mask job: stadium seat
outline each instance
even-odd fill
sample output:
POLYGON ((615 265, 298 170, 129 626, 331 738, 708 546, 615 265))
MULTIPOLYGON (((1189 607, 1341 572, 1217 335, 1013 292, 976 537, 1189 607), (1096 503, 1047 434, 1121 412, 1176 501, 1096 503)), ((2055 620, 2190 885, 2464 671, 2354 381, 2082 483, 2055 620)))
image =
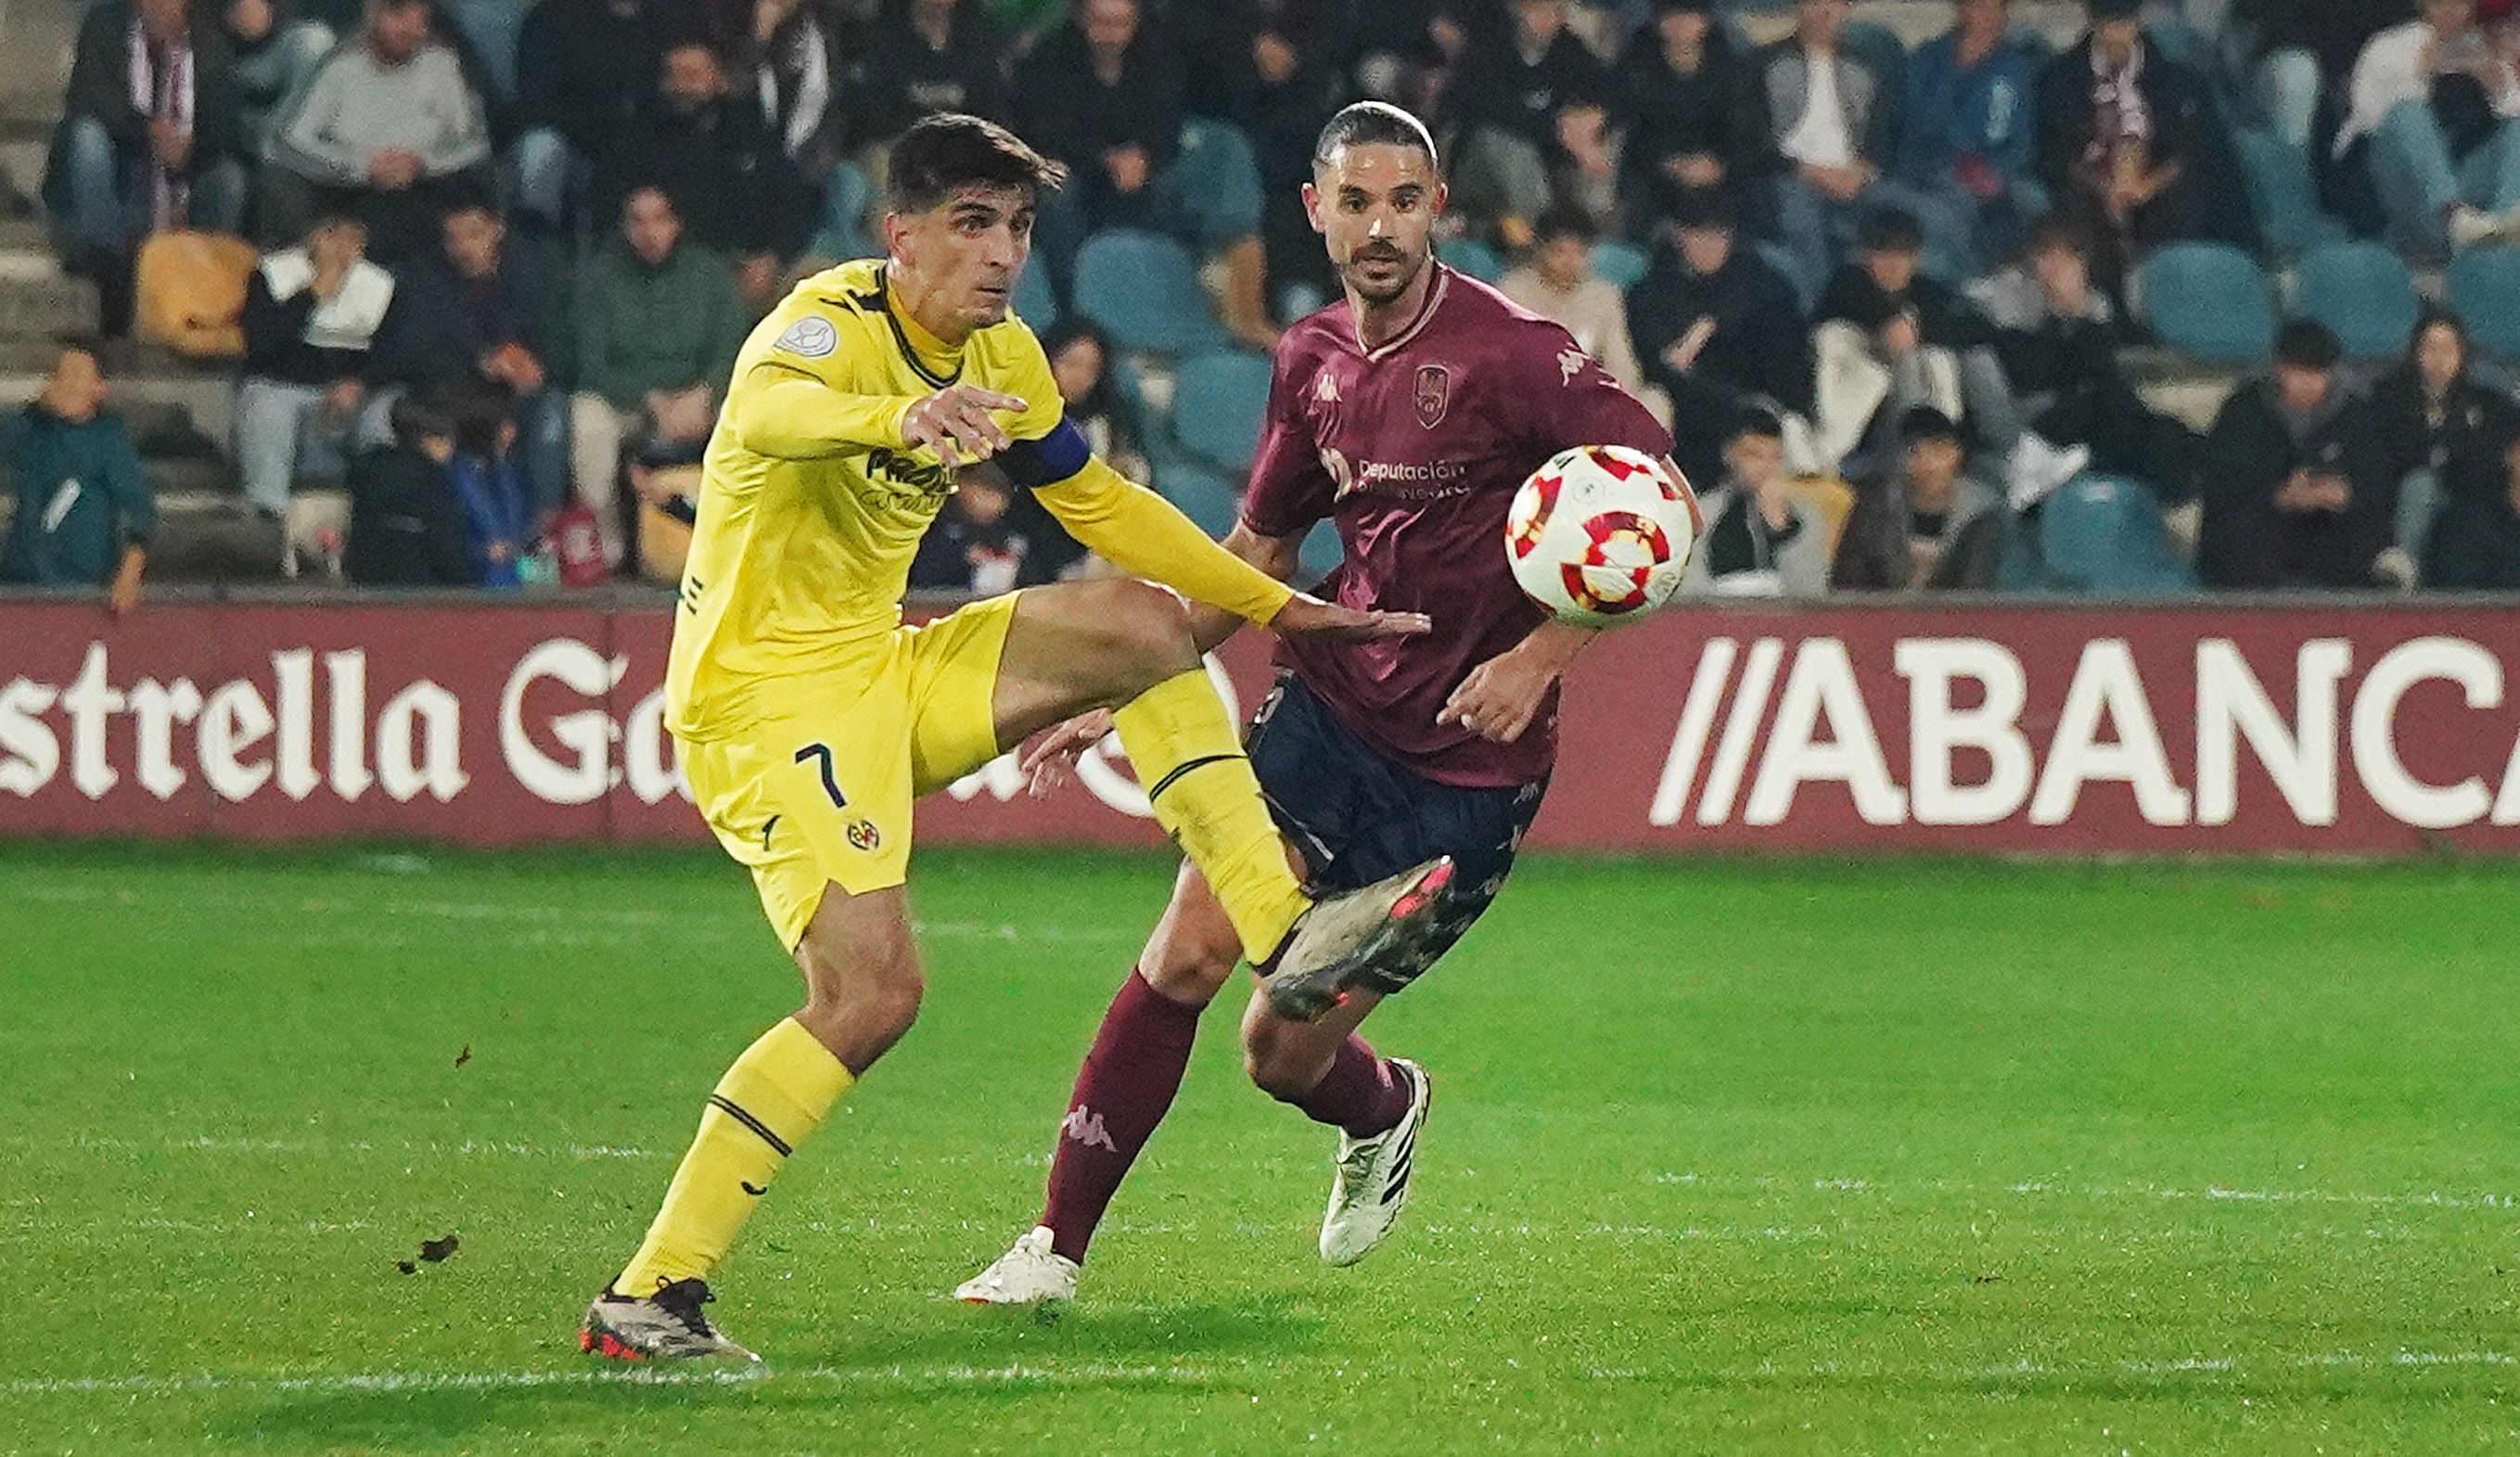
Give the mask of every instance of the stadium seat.
POLYGON ((2070 590, 2118 597, 2175 596, 2199 590, 2193 574, 2172 552, 2163 517, 2150 489, 2125 478, 2087 474, 2066 482, 2040 507, 2039 545, 2048 570, 2070 590))
POLYGON ((1506 271, 1504 261, 1494 249, 1474 240, 1462 239, 1437 245, 1436 251, 1439 258, 1464 274, 1492 284, 1501 279, 1506 271))
POLYGON ((2450 304, 2468 327, 2479 349, 2506 360, 2520 360, 2520 249, 2496 248, 2467 250, 2457 256, 2449 269, 2447 282, 2450 304))
POLYGON ((1182 127, 1180 154, 1155 184, 1155 206, 1167 229, 1205 251, 1258 231, 1265 200, 1254 151, 1245 134, 1230 123, 1194 116, 1182 127))
POLYGON ((2136 310, 2140 321, 2164 346, 2202 361, 2235 364, 2261 364, 2272 352, 2276 322, 2265 276, 2255 261, 2239 250, 2220 243, 2186 242, 2163 247, 2142 263, 2136 280, 2136 310))
POLYGON ((1093 235, 1078 252, 1071 301, 1076 312, 1094 321, 1108 333, 1119 347, 1165 354, 1186 355, 1229 346, 1188 250, 1169 237, 1138 230, 1112 229, 1093 235))
POLYGON ((1183 361, 1176 374, 1171 420, 1175 439, 1206 465, 1239 473, 1247 471, 1255 454, 1267 402, 1272 364, 1266 356, 1244 351, 1229 351, 1202 355, 1183 361))
POLYGON ((1233 481, 1214 470, 1187 460, 1178 460, 1159 465, 1155 472, 1158 491, 1212 536, 1221 538, 1233 529, 1239 517, 1239 491, 1233 481))
POLYGON ((439 7, 485 70, 502 103, 516 98, 518 50, 526 6, 515 0, 451 0, 439 7))
POLYGON ((2318 250, 2302 260, 2294 287, 2296 310, 2331 330, 2342 342, 2349 357, 2368 360, 2396 356, 2404 351, 2420 308, 2411 274, 2397 253, 2378 244, 2359 241, 2332 244, 2318 250))
POLYGON ((1643 249, 1632 244, 1613 240, 1598 244, 1593 249, 1591 260, 1595 274, 1624 294, 1642 278, 1650 264, 1650 256, 1643 249))
POLYGON ((834 166, 827 181, 822 218, 818 230, 808 245, 808 255, 840 261, 882 256, 883 250, 865 232, 873 192, 873 182, 865 170, 853 163, 843 162, 834 166))
POLYGON ((1058 305, 1046 263, 1036 257, 1020 272, 1012 301, 1014 312, 1036 333, 1046 333, 1055 328, 1063 315, 1058 305))
POLYGON ((2351 233, 2344 223, 2322 209, 2318 198, 2310 159, 2300 150, 2265 128, 2246 127, 2235 130, 2234 147, 2254 209, 2269 241, 2280 253, 2303 254, 2323 245, 2347 240, 2351 233))
POLYGON ((1306 536, 1299 549, 1299 570, 1301 579, 1308 583, 1317 582, 1336 568, 1343 559, 1343 548, 1335 527, 1330 522, 1326 521, 1316 524, 1306 536))
POLYGON ((1792 288, 1800 307, 1808 315, 1816 305, 1823 281, 1804 277, 1802 259, 1792 250, 1778 241, 1762 239, 1753 244, 1759 256, 1778 272, 1792 288))

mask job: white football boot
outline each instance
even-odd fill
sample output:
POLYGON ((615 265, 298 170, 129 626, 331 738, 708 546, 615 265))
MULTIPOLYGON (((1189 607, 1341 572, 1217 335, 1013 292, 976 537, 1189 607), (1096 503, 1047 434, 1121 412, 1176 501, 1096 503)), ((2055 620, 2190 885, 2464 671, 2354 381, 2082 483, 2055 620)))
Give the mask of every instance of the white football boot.
POLYGON ((1394 1058, 1391 1065, 1411 1080, 1411 1107, 1398 1124, 1375 1137, 1360 1140, 1341 1133, 1334 1182, 1320 1237, 1320 1255, 1330 1264, 1344 1266, 1360 1261, 1386 1237, 1408 1200, 1415 1143, 1428 1114, 1431 1083, 1421 1067, 1410 1061, 1394 1058))
POLYGON ((1018 1239, 1006 1254, 953 1292, 954 1298, 970 1304, 1027 1306, 1073 1300, 1080 1272, 1079 1264, 1052 1251, 1054 1233, 1048 1226, 1038 1226, 1018 1239))

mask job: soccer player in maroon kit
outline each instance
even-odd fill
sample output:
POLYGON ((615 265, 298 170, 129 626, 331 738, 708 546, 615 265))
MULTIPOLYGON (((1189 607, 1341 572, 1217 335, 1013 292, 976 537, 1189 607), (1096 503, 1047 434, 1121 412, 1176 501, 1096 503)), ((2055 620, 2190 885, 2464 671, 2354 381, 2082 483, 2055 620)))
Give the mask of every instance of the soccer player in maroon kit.
MULTIPOLYGON (((1356 886, 1446 853, 1457 863, 1449 906, 1419 956, 1372 979, 1336 986, 1261 983, 1242 1020, 1246 1066, 1257 1086, 1341 1133, 1321 1252, 1333 1264, 1353 1263, 1382 1240, 1404 1202, 1430 1081, 1415 1063, 1378 1056, 1355 1028, 1454 942, 1494 897, 1539 806, 1553 760, 1558 678, 1592 634, 1550 618, 1512 582, 1503 539, 1509 501, 1528 474, 1565 447, 1618 443, 1668 459, 1670 434, 1560 328, 1433 259, 1430 235, 1446 197, 1425 127, 1401 109, 1370 101, 1345 108, 1322 132, 1304 201, 1343 284, 1344 297, 1294 325, 1278 345, 1264 429, 1231 551, 1282 579, 1293 574, 1303 535, 1322 519, 1335 522, 1346 555, 1320 591, 1344 606, 1429 614, 1431 634, 1375 643, 1282 646, 1279 682, 1247 732, 1245 751, 1291 848, 1316 886, 1356 886)), ((1023 1304, 1070 1298, 1091 1237, 1112 1195, 1170 1105, 1186 1069, 1198 1017, 1238 965, 1238 943, 1209 888, 1187 865, 1150 941, 1107 1010, 1059 1126, 1041 1224, 955 1295, 973 1303, 1023 1304)), ((1087 715, 1059 728, 1031 757, 1051 763, 1102 738, 1108 716, 1087 715)), ((1239 623, 1192 605, 1194 634, 1205 651, 1239 623)))

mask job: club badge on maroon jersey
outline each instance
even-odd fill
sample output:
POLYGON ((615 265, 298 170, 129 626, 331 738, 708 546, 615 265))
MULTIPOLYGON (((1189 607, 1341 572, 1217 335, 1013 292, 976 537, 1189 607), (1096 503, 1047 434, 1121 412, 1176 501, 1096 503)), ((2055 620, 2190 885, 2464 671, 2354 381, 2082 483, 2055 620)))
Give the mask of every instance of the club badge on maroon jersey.
POLYGON ((1414 400, 1417 417, 1422 428, 1432 431, 1445 418, 1449 404, 1450 374, 1447 367, 1439 364, 1428 364, 1418 367, 1414 383, 1414 400))

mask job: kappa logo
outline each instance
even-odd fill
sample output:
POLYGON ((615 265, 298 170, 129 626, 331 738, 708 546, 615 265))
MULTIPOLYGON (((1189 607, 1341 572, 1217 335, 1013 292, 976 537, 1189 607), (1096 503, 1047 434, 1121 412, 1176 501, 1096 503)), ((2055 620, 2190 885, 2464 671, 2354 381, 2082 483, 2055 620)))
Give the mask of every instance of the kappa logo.
POLYGON ((1317 377, 1314 394, 1317 401, 1325 403, 1334 403, 1340 400, 1340 391, 1334 375, 1326 371, 1317 377))
POLYGON ((780 335, 774 344, 774 348, 807 358, 819 359, 832 354, 837 346, 836 330, 829 320, 810 315, 796 320, 780 335))
POLYGON ((1060 1124, 1061 1134, 1088 1147, 1097 1147, 1114 1154, 1118 1152, 1115 1143, 1108 1134, 1101 1115, 1092 1113, 1080 1105, 1069 1112, 1060 1124))
POLYGON ((1561 372, 1561 387, 1568 386, 1590 361, 1590 357, 1579 348, 1571 346, 1560 351, 1557 356, 1557 362, 1561 372))
POLYGON ((845 836, 850 845, 861 852, 874 852, 882 843, 880 832, 871 821, 861 818, 846 826, 845 836))

